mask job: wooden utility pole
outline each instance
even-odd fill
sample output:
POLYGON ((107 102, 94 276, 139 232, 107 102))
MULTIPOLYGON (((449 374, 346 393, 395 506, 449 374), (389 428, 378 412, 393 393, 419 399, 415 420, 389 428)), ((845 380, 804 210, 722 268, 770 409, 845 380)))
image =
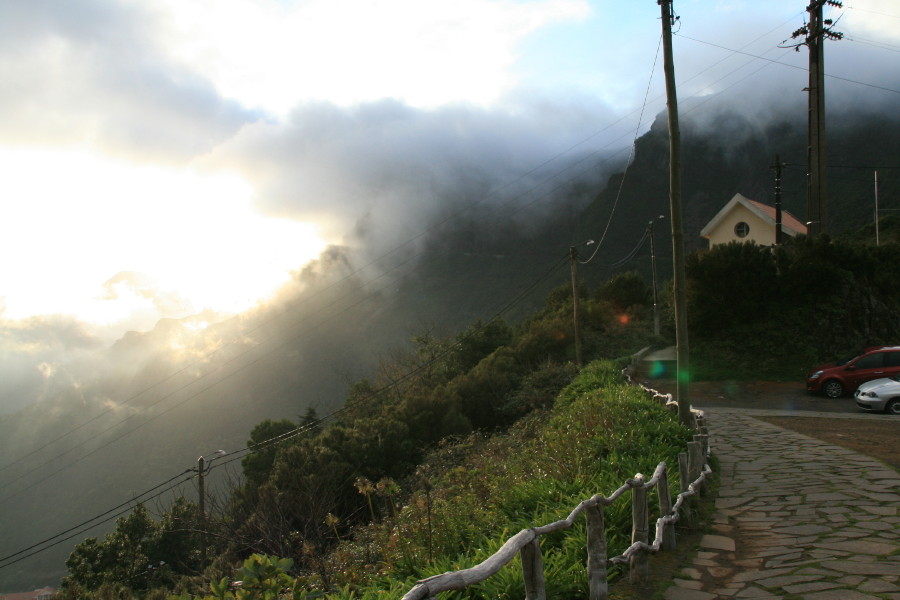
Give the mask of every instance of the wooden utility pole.
POLYGON ((206 509, 205 500, 206 496, 205 489, 205 476, 209 469, 210 463, 217 458, 228 454, 223 450, 218 450, 208 456, 212 457, 207 461, 206 456, 200 456, 198 459, 198 491, 199 517, 201 561, 200 569, 205 568, 207 559, 207 530, 206 509))
POLYGON ((774 192, 775 206, 775 245, 780 246, 783 242, 783 233, 782 220, 783 222, 781 195, 782 167, 784 166, 780 159, 779 155, 775 155, 775 162, 772 167, 775 171, 775 188, 774 192))
POLYGON ((673 256, 674 301, 676 339, 676 398, 680 423, 686 425, 692 425, 688 388, 690 372, 686 304, 686 299, 684 243, 681 197, 681 178, 680 133, 672 44, 672 27, 675 17, 671 0, 657 0, 661 8, 663 35, 664 70, 667 98, 670 161, 669 170, 669 186, 673 256))
MULTIPOLYGON (((650 241, 652 288, 654 331, 655 336, 660 336, 660 322, 658 300, 658 295, 657 274, 656 263, 655 244, 653 231, 654 219, 648 223, 648 229, 650 241)), ((658 218, 663 219, 662 214, 658 218)))
POLYGON ((877 170, 874 173, 875 198, 874 221, 875 219, 876 246, 880 246, 880 234, 879 213, 878 180, 878 175, 877 170))
POLYGON ((206 465, 204 456, 198 457, 198 489, 199 511, 199 524, 201 540, 200 570, 206 567, 207 557, 207 546, 205 510, 205 485, 204 480, 206 465))
POLYGON ((824 78, 824 42, 826 38, 840 40, 844 35, 831 30, 832 21, 823 17, 823 8, 826 4, 839 8, 843 6, 838 0, 812 0, 807 9, 810 22, 791 34, 793 38, 805 36, 805 41, 795 46, 798 51, 800 45, 807 44, 809 51, 808 118, 808 159, 807 212, 808 234, 812 236, 827 232, 826 171, 825 97, 824 78))
POLYGON ((824 68, 824 46, 822 32, 823 10, 824 0, 816 0, 808 6, 810 31, 807 39, 809 48, 808 134, 809 138, 808 157, 809 172, 808 182, 807 216, 810 223, 809 234, 814 235, 826 232, 826 189, 824 176, 826 168, 825 141, 824 68))
POLYGON ((579 369, 583 366, 581 342, 579 316, 579 304, 577 274, 577 262, 578 256, 576 246, 570 246, 571 272, 573 303, 574 334, 575 348, 575 357, 576 365, 579 369))

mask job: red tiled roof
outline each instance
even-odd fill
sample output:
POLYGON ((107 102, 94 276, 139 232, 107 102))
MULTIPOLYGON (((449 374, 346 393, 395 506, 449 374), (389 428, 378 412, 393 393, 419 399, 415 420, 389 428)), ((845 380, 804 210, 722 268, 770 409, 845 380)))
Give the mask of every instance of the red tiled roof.
MULTIPOLYGON (((782 210, 782 226, 788 228, 801 234, 807 234, 807 226, 801 222, 788 211, 782 210)), ((774 221, 776 217, 776 208, 753 200, 748 199, 750 203, 754 205, 759 210, 767 215, 774 221)))
POLYGON ((55 589, 48 587, 47 587, 29 592, 6 594, 0 594, 0 600, 34 600, 41 595, 52 595, 56 593, 55 589))

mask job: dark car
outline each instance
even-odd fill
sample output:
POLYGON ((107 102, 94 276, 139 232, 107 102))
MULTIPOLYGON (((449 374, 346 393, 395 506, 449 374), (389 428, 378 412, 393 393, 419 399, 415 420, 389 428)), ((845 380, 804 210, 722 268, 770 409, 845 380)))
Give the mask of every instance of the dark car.
POLYGON ((900 346, 868 348, 859 354, 831 363, 814 368, 809 373, 806 379, 808 392, 821 393, 830 398, 837 398, 856 389, 861 384, 876 379, 900 375, 900 346))

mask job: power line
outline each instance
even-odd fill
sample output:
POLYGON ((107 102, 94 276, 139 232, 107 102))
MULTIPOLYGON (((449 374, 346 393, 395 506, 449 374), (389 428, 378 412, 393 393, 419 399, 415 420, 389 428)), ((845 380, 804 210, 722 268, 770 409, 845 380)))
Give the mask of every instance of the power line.
POLYGON ((643 100, 637 124, 631 144, 629 157, 622 175, 614 201, 605 227, 590 258, 581 264, 587 264, 594 258, 605 240, 607 234, 618 205, 627 175, 632 161, 635 155, 636 145, 648 100, 652 82, 662 45, 662 36, 660 36, 658 44, 643 100))
MULTIPOLYGON (((628 117, 627 115, 618 119, 505 184, 489 192, 481 199, 432 225, 421 232, 316 293, 297 302, 286 311, 263 321, 248 331, 242 333, 249 335, 286 316, 333 288, 364 272, 398 251, 412 244, 426 235, 493 197, 585 144, 628 117)), ((197 366, 202 364, 220 352, 226 350, 225 346, 203 356, 119 403, 118 407, 126 405, 154 389, 197 366)), ((54 439, 45 443, 36 449, 0 467, 0 472, 7 469, 69 436, 106 415, 116 411, 116 407, 105 410, 54 439)), ((514 196, 504 204, 510 204, 532 192, 552 179, 568 171, 589 158, 598 155, 600 150, 591 153, 585 158, 545 178, 523 193, 514 196)), ((192 385, 192 381, 165 395, 151 407, 192 385)), ((255 346, 230 359, 225 365, 255 350, 259 346, 255 346)), ((83 445, 83 443, 45 462, 42 466, 67 454, 72 450, 83 445)), ((600 148, 605 150, 617 139, 600 148)), ((133 416, 113 425, 119 425, 133 416)), ((209 373, 200 376, 204 379, 209 373)), ((401 265, 410 262, 406 260, 401 265)), ((17 481, 21 476, 12 481, 17 481)))
MULTIPOLYGON (((388 280, 383 286, 359 298, 351 305, 343 308, 338 312, 312 326, 310 330, 303 331, 270 349, 264 354, 241 366, 235 370, 210 383, 205 387, 193 393, 187 398, 147 419, 133 428, 108 441, 90 452, 44 476, 30 485, 0 499, 1 503, 19 495, 104 448, 112 444, 162 416, 222 382, 236 375, 248 367, 298 339, 302 335, 323 326, 348 310, 362 303, 369 298, 393 286, 395 280, 388 280)), ((232 363, 258 350, 264 344, 273 338, 269 339, 256 346, 250 348, 221 364, 213 370, 207 372, 177 388, 146 407, 152 408, 199 382, 204 380, 223 370, 232 363)), ((510 204, 516 200, 531 193, 552 179, 588 161, 598 154, 598 150, 539 182, 531 188, 507 201, 506 204, 510 204)), ((17 481, 29 475, 38 469, 93 441, 93 437, 85 440, 10 481, 6 484, 17 481)), ((560 188, 566 184, 560 184, 544 194, 536 197, 518 210, 526 208, 560 188)), ((389 273, 398 269, 413 260, 412 255, 390 270, 378 276, 374 281, 387 277, 389 273)), ((120 425, 139 415, 135 413, 111 425, 107 430, 120 425)), ((310 315, 305 316, 299 323, 305 322, 334 305, 321 309, 310 315)), ((251 332, 261 329, 262 325, 251 330, 251 332)), ((343 300, 351 295, 348 294, 338 300, 343 300)), ((185 367, 180 373, 191 367, 185 367)), ((270 318, 267 323, 275 320, 270 318)), ((110 409, 102 414, 108 414, 110 409)), ((423 233, 413 239, 421 237, 423 233)), ((133 395, 129 400, 137 397, 133 395)), ((349 276, 340 281, 345 281, 349 276)), ((429 229, 434 229, 437 225, 429 229)), ((361 269, 354 273, 359 273, 361 269)))
MULTIPOLYGON (((357 275, 399 250, 413 243, 431 231, 463 213, 471 207, 467 207, 455 215, 451 215, 417 235, 380 256, 336 282, 317 292, 312 297, 304 298, 291 306, 289 310, 298 309, 321 294, 357 275)), ((491 191, 481 200, 473 204, 472 207, 482 203, 491 197, 498 194, 509 187, 531 175, 588 142, 638 111, 633 111, 632 113, 614 121, 606 127, 601 129, 545 161, 504 185, 491 191)), ((226 346, 203 356, 195 361, 165 377, 148 387, 120 402, 118 406, 126 405, 131 402, 166 382, 171 380, 208 360, 216 354, 225 350, 226 346)), ((60 441, 115 410, 115 408, 111 408, 102 412, 34 450, 0 467, 0 471, 8 468, 60 441)), ((511 200, 515 200, 533 191, 551 179, 560 175, 587 159, 581 161, 549 176, 524 193, 516 196, 511 200)), ((255 327, 243 333, 250 334, 255 332, 283 317, 289 316, 289 312, 285 311, 261 322, 255 327)), ((198 380, 194 380, 165 395, 159 400, 150 406, 154 406, 192 385, 198 380)), ((225 366, 247 354, 256 350, 259 346, 250 348, 229 360, 221 368, 225 366)), ((45 462, 42 466, 84 445, 80 444, 45 462)), ((647 97, 645 93, 645 102, 640 111, 641 117, 638 124, 638 132, 646 104, 647 97)), ((137 415, 132 415, 112 426, 117 426, 137 415)), ((28 472, 12 481, 16 481, 31 473, 28 472)), ((206 378, 210 373, 204 373, 199 379, 206 378)), ((589 157, 596 155, 600 151, 594 151, 589 157)), ((607 148, 614 142, 610 142, 602 148, 607 148)), ((613 216, 611 213, 607 228, 613 216)), ((687 80, 688 82, 699 74, 687 80)))
MULTIPOLYGON (((453 219, 458 217, 475 206, 483 204, 486 200, 518 182, 556 160, 627 118, 631 115, 626 115, 563 151, 501 187, 491 191, 480 200, 458 211, 426 229, 422 232, 371 261, 364 266, 354 271, 338 281, 315 293, 312 297, 306 298, 296 303, 290 310, 296 309, 336 286, 361 273, 401 249, 409 245, 453 219)), ((59 469, 53 473, 13 495, 0 499, 0 503, 46 480, 51 476, 58 473, 89 455, 103 448, 181 405, 254 363, 260 359, 256 359, 228 375, 193 394, 185 400, 142 423, 86 455, 59 469)), ((596 157, 601 151, 606 149, 624 137, 624 135, 609 142, 603 147, 588 154, 581 159, 539 181, 529 189, 512 197, 500 206, 509 205, 533 192, 553 179, 596 157)), ((208 377, 235 361, 256 350, 263 344, 270 340, 265 340, 258 345, 247 349, 210 372, 207 372, 195 379, 166 394, 147 408, 151 408, 168 399, 199 381, 208 377)), ((125 400, 122 404, 130 402, 150 390, 184 372, 204 362, 224 349, 218 349, 170 375, 160 381, 125 400)), ((103 412, 86 422, 45 444, 36 450, 5 465, 0 470, 7 468, 19 462, 80 429, 99 418, 116 409, 112 408, 103 412)), ((23 474, 12 481, 17 481, 30 474, 39 468, 83 446, 91 440, 86 440, 23 474)), ((243 334, 247 335, 256 331, 288 314, 288 311, 266 320, 243 334)), ((546 193, 514 210, 521 211, 538 201, 561 188, 566 184, 561 184, 546 193)), ((138 415, 134 414, 112 425, 108 430, 138 415)), ((409 258, 387 272, 396 270, 411 260, 409 258)), ((323 308, 302 320, 304 321, 327 309, 323 308)), ((263 356, 267 356, 286 344, 282 343, 274 349, 263 356)), ((585 173, 589 169, 582 169, 579 174, 585 173)), ((348 310, 355 305, 345 308, 340 312, 348 310)), ((596 168, 597 165, 593 165, 589 168, 596 168)), ((323 325, 326 321, 322 321, 319 326, 323 325)), ((387 283, 383 289, 391 285, 387 283)), ((339 314, 330 318, 336 318, 339 314)), ((380 279, 383 275, 376 279, 380 279)))
MULTIPOLYGON (((294 429, 229 454, 250 454, 284 442, 317 427, 347 411, 347 407, 342 407, 310 424, 300 426, 294 429)), ((499 307, 493 316, 488 319, 482 326, 474 331, 463 334, 463 338, 473 335, 475 331, 482 330, 490 324, 500 318, 528 296, 535 288, 560 270, 565 264, 568 257, 563 257, 549 268, 546 272, 511 299, 499 307)), ((455 351, 458 343, 447 348, 430 359, 399 378, 369 393, 363 400, 371 400, 396 387, 455 351)), ((223 466, 244 457, 236 456, 226 461, 221 461, 215 466, 223 466)))
POLYGON ((192 478, 184 479, 151 496, 138 500, 142 497, 182 477, 194 469, 188 469, 164 482, 139 494, 133 498, 57 534, 16 552, 0 558, 0 569, 10 566, 71 539, 89 530, 112 520, 132 510, 136 505, 159 497, 174 489, 192 478), (61 537, 72 532, 76 532, 69 536, 64 538, 61 537), (98 520, 111 514, 116 513, 102 520, 98 520))
POLYGON ((853 6, 848 5, 843 8, 874 14, 891 18, 900 19, 900 16, 885 13, 868 9, 864 9, 853 6))
MULTIPOLYGON (((527 175, 532 174, 544 166, 551 163, 572 150, 582 145, 603 131, 609 129, 612 125, 621 121, 622 119, 619 120, 580 142, 574 145, 550 159, 542 163, 525 174, 498 189, 491 192, 485 196, 484 200, 474 203, 477 205, 502 190, 525 178, 527 175)), ((363 267, 355 271, 349 275, 328 287, 324 290, 317 293, 323 293, 332 287, 345 281, 349 278, 360 273, 361 272, 374 264, 407 245, 420 238, 433 229, 445 223, 457 215, 451 215, 436 225, 429 228, 423 232, 404 243, 396 247, 390 251, 375 259, 363 267)), ((122 435, 107 443, 91 452, 91 454, 105 447, 146 424, 191 399, 197 395, 207 390, 211 387, 232 376, 241 370, 260 360, 258 359, 248 364, 243 366, 237 371, 226 376, 219 380, 214 382, 209 386, 195 393, 184 401, 168 409, 162 413, 153 417, 122 435)), ((170 393, 164 396, 159 400, 151 405, 151 407, 156 405, 192 385, 198 381, 204 379, 219 370, 227 366, 236 360, 258 349, 259 345, 248 349, 237 356, 232 358, 214 371, 205 373, 197 379, 187 383, 170 393)), ((212 356, 220 350, 218 350, 213 353, 205 356, 197 361, 177 371, 176 372, 153 385, 132 396, 122 403, 123 404, 127 403, 161 384, 171 379, 212 356)), ((6 468, 28 457, 45 448, 49 445, 64 438, 104 415, 109 413, 112 409, 111 409, 96 416, 90 420, 67 432, 55 440, 52 441, 45 444, 38 449, 8 464, 0 469, 1 470, 6 468)), ((582 160, 562 170, 557 172, 541 181, 525 192, 514 197, 509 203, 530 193, 551 179, 557 177, 593 156, 597 154, 600 151, 595 151, 582 160)), ((251 333, 256 331, 286 314, 288 313, 283 313, 264 321, 246 333, 251 333)), ((49 462, 67 454, 75 449, 84 445, 84 443, 82 443, 53 458, 49 462)), ((72 465, 81 460, 80 458, 78 460, 54 472, 51 476, 72 465)), ((292 308, 296 308, 304 304, 312 299, 304 299, 303 301, 299 302, 292 308)), ((136 415, 131 415, 124 420, 117 423, 114 426, 120 425, 124 422, 136 415)), ((23 475, 13 480, 16 481, 29 474, 30 474, 31 470, 23 475)), ((740 54, 748 54, 740 51, 732 51, 740 54)), ((275 348, 276 350, 284 346, 284 343, 275 348)), ((321 309, 321 310, 311 316, 314 316, 325 309, 321 309)), ((45 478, 36 483, 40 483, 48 478, 45 478)), ((1 502, 9 498, 9 497, 0 500, 1 502)), ((609 147, 612 142, 604 146, 609 147)), ((644 107, 641 110, 641 116, 643 113, 644 107)), ((348 307, 343 310, 347 310, 353 307, 348 307)), ((465 209, 458 214, 460 214, 468 209, 465 209)), ((610 216, 610 221, 611 223, 612 214, 610 216)), ((409 261, 404 261, 401 265, 405 263, 409 261)), ((608 230, 609 223, 607 223, 607 228, 608 230)), ((24 489, 30 489, 32 486, 24 489)), ((266 342, 265 341, 260 343, 262 344, 266 342)), ((646 95, 645 97, 645 104, 646 102, 646 95)), ((264 356, 272 353, 270 352, 264 356)), ((749 54, 749 56, 755 56, 749 54)), ((89 455, 85 455, 83 458, 89 455)))
MULTIPOLYGON (((807 68, 800 66, 782 62, 739 50, 735 50, 721 45, 691 37, 683 34, 678 34, 679 37, 710 46, 730 51, 734 53, 748 56, 782 66, 794 69, 806 71, 807 68)), ((898 90, 860 81, 834 75, 826 74, 826 77, 859 85, 893 93, 900 94, 900 90, 898 90)))
MULTIPOLYGON (((192 476, 142 500, 139 499, 197 469, 192 468, 184 471, 162 483, 136 495, 131 499, 46 539, 0 559, 0 570, 71 539, 88 530, 112 520, 133 509, 136 504, 157 498, 192 478, 192 476), (106 519, 100 520, 111 513, 116 513, 106 519), (62 537, 72 532, 76 532, 66 537, 62 537)), ((231 458, 225 461, 219 461, 210 470, 241 459, 246 455, 286 442, 315 428, 349 410, 344 406, 312 423, 302 425, 292 430, 235 451, 226 453, 231 458)), ((539 285, 561 270, 565 265, 568 257, 564 256, 534 281, 523 289, 511 299, 501 304, 495 313, 480 329, 496 320, 526 298, 539 285)), ((368 394, 362 401, 371 401, 421 372, 455 351, 458 345, 454 344, 397 379, 368 394)))
POLYGON ((894 52, 900 52, 900 46, 898 46, 874 40, 869 40, 862 38, 846 36, 842 39, 854 42, 859 43, 877 48, 894 52))

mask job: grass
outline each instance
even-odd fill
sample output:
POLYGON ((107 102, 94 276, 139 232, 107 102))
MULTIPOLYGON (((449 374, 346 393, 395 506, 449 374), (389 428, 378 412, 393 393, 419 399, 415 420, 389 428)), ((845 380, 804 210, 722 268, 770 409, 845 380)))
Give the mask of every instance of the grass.
MULTIPOLYGON (((651 474, 660 461, 677 466, 677 454, 684 451, 693 432, 677 423, 677 417, 636 388, 623 383, 613 362, 601 362, 590 364, 560 396, 553 410, 529 417, 503 435, 467 438, 432 455, 419 471, 428 480, 428 492, 414 491, 400 511, 396 522, 381 524, 382 531, 369 538, 368 554, 378 557, 378 565, 334 564, 335 572, 378 573, 376 577, 336 583, 344 589, 333 598, 356 598, 383 597, 381 590, 397 590, 396 581, 411 583, 420 578, 474 566, 489 557, 512 535, 525 528, 546 524, 564 518, 578 503, 598 493, 608 495, 637 473, 651 474), (393 548, 388 544, 373 549, 372 540, 393 540, 393 548)), ((549 597, 587 598, 585 529, 582 518, 570 529, 541 539, 549 597)), ((455 598, 497 598, 525 596, 520 565, 515 561, 482 584, 445 596, 455 598)), ((630 544, 631 508, 627 494, 605 510, 611 556, 620 553, 630 544)), ((348 541, 343 548, 346 557, 358 560, 362 553, 352 549, 356 542, 348 541)), ((677 468, 669 470, 673 497, 678 488, 677 468)), ((653 562, 675 565, 670 557, 653 562)), ((651 530, 657 516, 651 512, 651 530)), ((654 585, 663 585, 654 574, 654 585)))
MULTIPOLYGON (((651 474, 661 460, 674 467, 694 432, 678 423, 676 415, 621 379, 619 366, 607 361, 587 365, 550 410, 533 413, 499 436, 473 435, 438 449, 420 466, 415 477, 400 484, 409 490, 389 519, 362 527, 322 560, 327 563, 329 586, 317 574, 300 574, 291 584, 294 598, 329 598, 337 600, 371 600, 402 597, 421 578, 476 566, 497 551, 508 538, 523 529, 543 525, 565 518, 580 502, 596 494, 609 495, 637 473, 651 474)), ((581 518, 569 529, 540 538, 548 597, 563 597, 575 600, 587 597, 585 520, 581 518)), ((645 586, 630 586, 621 568, 610 569, 613 599, 660 598, 682 564, 686 564, 704 530, 678 526, 679 548, 650 557, 650 579, 645 586)), ((516 558, 493 577, 463 590, 442 594, 442 598, 502 598, 525 597, 521 563, 516 558)), ((631 518, 630 494, 626 494, 604 510, 610 557, 621 553, 630 544, 631 518)), ((698 523, 708 522, 707 507, 713 502, 709 493, 698 506, 698 523)), ((677 467, 668 470, 671 497, 680 489, 677 467)), ((656 492, 650 492, 650 530, 654 532, 656 492)))

